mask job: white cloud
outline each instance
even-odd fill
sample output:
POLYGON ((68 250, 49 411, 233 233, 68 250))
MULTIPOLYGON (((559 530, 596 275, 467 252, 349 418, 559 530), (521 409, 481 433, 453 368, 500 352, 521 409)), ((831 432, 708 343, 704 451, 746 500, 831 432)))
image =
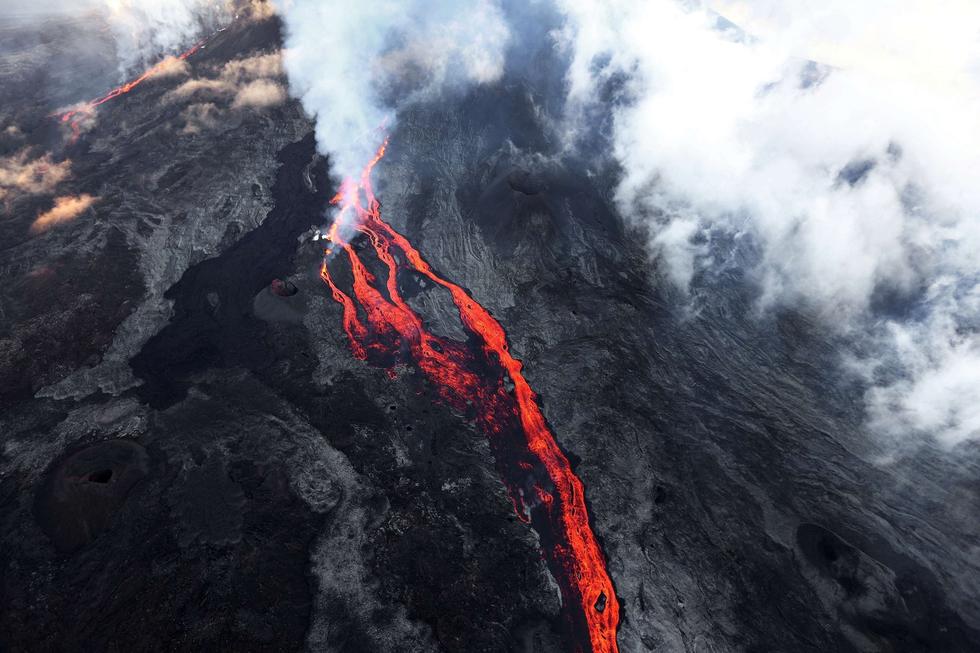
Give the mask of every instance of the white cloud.
POLYGON ((656 216, 651 232, 652 246, 677 282, 686 286, 697 269, 710 265, 706 249, 693 235, 718 230, 746 234, 761 247, 762 259, 755 270, 764 291, 763 304, 794 303, 823 314, 830 323, 854 334, 874 327, 884 360, 904 374, 898 381, 883 382, 868 395, 871 424, 892 432, 924 431, 948 443, 980 437, 980 376, 969 371, 980 347, 975 331, 979 314, 964 298, 976 290, 980 244, 980 36, 980 4, 958 0, 947 3, 906 0, 899 9, 891 2, 728 0, 711 3, 716 10, 739 22, 748 34, 719 29, 718 15, 707 8, 666 0, 558 0, 569 20, 562 37, 573 53, 568 89, 573 107, 592 102, 598 89, 615 75, 626 75, 625 102, 614 110, 613 146, 625 172, 616 196, 623 211, 641 220, 656 216), (873 300, 883 289, 910 293, 928 287, 916 321, 874 321, 873 300))
POLYGON ((961 335, 952 321, 941 315, 935 318, 938 322, 919 326, 891 325, 896 345, 903 356, 904 364, 910 373, 904 378, 889 385, 875 388, 870 393, 871 422, 882 431, 900 433, 910 428, 919 432, 933 434, 944 444, 953 445, 968 439, 976 439, 980 433, 980 404, 977 400, 977 390, 980 386, 980 343, 977 338, 961 335))

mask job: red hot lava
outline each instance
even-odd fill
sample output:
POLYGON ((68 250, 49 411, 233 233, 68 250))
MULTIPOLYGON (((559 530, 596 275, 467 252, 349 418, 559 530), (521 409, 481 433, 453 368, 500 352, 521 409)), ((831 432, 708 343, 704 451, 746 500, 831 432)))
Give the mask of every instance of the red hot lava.
POLYGON ((616 637, 620 608, 598 543, 590 525, 582 485, 546 424, 535 394, 522 373, 522 363, 510 353, 506 333, 498 321, 463 288, 437 274, 412 244, 381 217, 380 204, 373 193, 370 176, 374 167, 385 154, 387 139, 357 181, 348 178, 333 201, 341 211, 327 238, 346 253, 353 278, 351 295, 337 285, 325 260, 320 275, 343 310, 343 325, 356 358, 387 368, 391 376, 396 365, 406 363, 416 367, 432 383, 441 399, 457 410, 473 417, 489 438, 498 467, 520 518, 531 523, 541 539, 544 556, 561 588, 565 611, 576 639, 589 641, 580 648, 595 653, 618 652, 616 637), (449 292, 471 341, 463 343, 433 335, 400 293, 397 276, 400 270, 413 271, 449 292), (354 229, 367 237, 376 259, 386 272, 383 284, 370 272, 361 255, 338 230, 343 215, 354 218, 354 229))
MULTIPOLYGON (((82 120, 94 114, 95 108, 105 103, 129 92, 146 80, 159 74, 165 69, 171 60, 169 58, 160 61, 145 71, 138 77, 115 88, 99 98, 86 102, 72 109, 60 114, 56 114, 61 123, 69 125, 72 132, 71 143, 75 143, 80 136, 82 120)), ((204 44, 203 40, 176 56, 176 60, 185 60, 197 52, 204 44)))

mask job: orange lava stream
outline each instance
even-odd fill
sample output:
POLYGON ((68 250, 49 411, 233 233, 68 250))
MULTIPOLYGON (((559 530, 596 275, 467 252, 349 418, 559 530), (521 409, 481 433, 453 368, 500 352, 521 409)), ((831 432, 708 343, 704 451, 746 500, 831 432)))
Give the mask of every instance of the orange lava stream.
POLYGON ((598 653, 618 652, 616 637, 620 609, 601 549, 590 527, 583 487, 547 425, 535 394, 522 373, 522 363, 510 353, 506 333, 498 321, 464 289, 438 275, 406 238, 383 220, 371 184, 370 173, 386 152, 387 139, 357 181, 348 179, 332 202, 342 209, 327 238, 345 251, 351 267, 353 297, 341 290, 332 277, 325 259, 320 275, 343 310, 343 323, 355 357, 390 368, 396 364, 399 353, 409 353, 411 360, 434 384, 441 398, 462 413, 473 413, 496 447, 498 463, 502 457, 518 459, 515 466, 505 472, 505 481, 519 517, 532 523, 542 536, 543 552, 562 590, 566 613, 575 631, 588 633, 588 650, 598 653), (419 315, 401 298, 396 273, 405 266, 450 292, 463 324, 482 350, 484 360, 480 361, 469 346, 430 334, 419 315), (352 244, 339 233, 340 216, 352 214, 356 217, 355 230, 367 236, 375 256, 388 271, 383 294, 352 244), (500 369, 496 379, 480 373, 481 365, 500 369), (513 431, 520 431, 519 442, 505 441, 513 431), (525 513, 521 509, 527 496, 534 502, 525 513), (514 386, 508 391, 505 378, 514 386))
MULTIPOLYGON (((160 73, 167 65, 169 59, 164 59, 150 67, 138 77, 117 87, 100 97, 85 103, 76 108, 57 115, 61 123, 68 124, 72 132, 71 143, 75 143, 81 135, 81 124, 84 119, 94 113, 96 107, 116 98, 129 92, 146 80, 160 73)), ((179 60, 185 60, 200 50, 206 41, 202 40, 184 52, 175 57, 179 60)))

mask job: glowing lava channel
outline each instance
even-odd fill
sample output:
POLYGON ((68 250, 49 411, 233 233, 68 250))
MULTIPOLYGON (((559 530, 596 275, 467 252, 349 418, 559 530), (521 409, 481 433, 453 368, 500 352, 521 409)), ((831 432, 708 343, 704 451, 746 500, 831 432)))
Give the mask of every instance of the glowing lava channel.
POLYGON ((324 259, 320 275, 343 310, 343 325, 356 358, 387 368, 393 377, 393 368, 404 361, 417 367, 433 384, 441 399, 457 410, 473 418, 487 434, 501 474, 520 518, 531 523, 540 536, 545 558, 562 591, 564 610, 576 639, 589 639, 580 649, 600 653, 618 652, 616 635, 619 619, 619 606, 603 555, 590 526, 582 485, 546 424, 535 394, 522 373, 522 363, 510 353, 506 333, 497 320, 464 289, 438 275, 406 238, 384 221, 370 182, 371 171, 385 154, 387 139, 357 181, 348 179, 332 202, 341 208, 327 238, 346 253, 353 279, 351 296, 338 287, 324 259), (442 338, 427 331, 420 316, 401 298, 396 275, 402 269, 413 270, 449 292, 474 346, 442 338), (349 241, 338 232, 343 217, 353 218, 354 229, 368 238, 375 256, 387 271, 384 285, 380 285, 349 241))
MULTIPOLYGON (((84 120, 94 114, 96 107, 127 93, 148 79, 157 75, 167 67, 171 58, 166 58, 153 65, 138 77, 117 87, 100 97, 82 104, 61 114, 55 114, 61 123, 69 126, 72 132, 70 143, 75 143, 81 135, 81 125, 84 120)), ((187 50, 176 56, 176 60, 185 60, 200 50, 205 43, 206 39, 197 43, 187 50)))

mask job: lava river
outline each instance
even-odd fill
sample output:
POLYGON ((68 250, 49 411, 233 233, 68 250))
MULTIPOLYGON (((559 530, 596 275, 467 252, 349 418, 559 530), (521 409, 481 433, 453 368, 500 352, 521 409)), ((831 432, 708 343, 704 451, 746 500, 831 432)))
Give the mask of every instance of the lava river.
POLYGON ((469 417, 487 434, 499 472, 512 498, 519 517, 537 530, 545 559, 562 590, 563 610, 579 650, 603 653, 618 651, 616 636, 620 609, 603 555, 589 522, 583 487, 549 429, 534 392, 522 372, 522 363, 510 353, 506 333, 498 321, 463 288, 436 273, 409 241, 381 218, 381 207, 372 190, 370 173, 386 152, 387 140, 363 171, 360 180, 347 179, 332 202, 341 210, 329 233, 330 254, 345 253, 353 280, 350 293, 342 289, 331 273, 325 256, 320 275, 343 310, 343 323, 354 357, 387 369, 392 377, 398 365, 412 365, 428 379, 442 401, 469 417), (464 343, 434 335, 401 295, 398 282, 399 271, 414 272, 449 292, 470 340, 464 343), (370 242, 369 257, 357 251, 350 240, 340 234, 338 225, 348 222, 370 242), (384 273, 382 281, 368 269, 372 258, 384 273))

